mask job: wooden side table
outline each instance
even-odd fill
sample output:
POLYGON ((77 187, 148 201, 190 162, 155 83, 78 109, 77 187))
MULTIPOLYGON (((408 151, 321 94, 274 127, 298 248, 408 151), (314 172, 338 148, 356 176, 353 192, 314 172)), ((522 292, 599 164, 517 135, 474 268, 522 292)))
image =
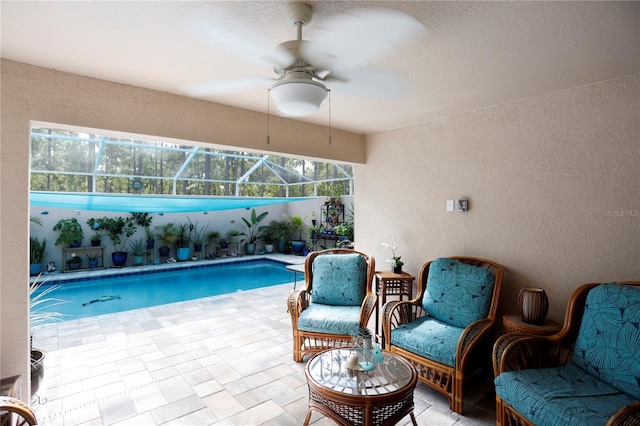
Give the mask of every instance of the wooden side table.
POLYGON ((400 301, 406 296, 408 300, 412 297, 414 277, 406 272, 396 273, 392 271, 375 271, 376 286, 375 291, 378 296, 378 302, 376 306, 375 327, 375 333, 378 338, 379 343, 383 346, 382 335, 380 328, 380 316, 382 313, 382 308, 387 300, 387 296, 398 296, 400 301))
POLYGON ((523 321, 520 315, 514 314, 503 315, 503 326, 506 333, 518 333, 543 336, 557 333, 561 328, 561 324, 549 319, 545 319, 544 323, 541 325, 530 324, 523 321))

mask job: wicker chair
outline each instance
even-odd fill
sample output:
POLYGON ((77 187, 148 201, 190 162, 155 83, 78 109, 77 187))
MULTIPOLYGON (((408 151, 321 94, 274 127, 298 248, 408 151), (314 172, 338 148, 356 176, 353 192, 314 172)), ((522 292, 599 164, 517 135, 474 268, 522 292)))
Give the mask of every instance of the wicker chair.
POLYGON ((37 420, 35 414, 29 406, 20 400, 12 397, 4 396, 0 396, 0 425, 23 426, 28 425, 30 426, 37 425, 37 420))
POLYGON ((463 414, 464 384, 483 370, 490 370, 491 363, 490 359, 494 325, 504 271, 503 267, 491 261, 468 257, 439 258, 424 264, 419 274, 417 296, 414 300, 387 302, 383 309, 383 325, 385 349, 405 358, 416 368, 419 380, 444 394, 449 400, 451 410, 463 414))
POLYGON ((569 424, 569 417, 576 424, 605 424, 609 426, 640 426, 640 385, 637 381, 638 376, 637 355, 640 350, 637 322, 640 317, 640 292, 624 290, 625 286, 640 286, 640 281, 627 281, 602 286, 598 283, 585 284, 577 288, 568 301, 563 326, 558 333, 548 336, 529 336, 516 333, 505 334, 496 341, 493 350, 493 365, 496 378, 496 425, 507 425, 530 426, 537 423, 569 424), (522 412, 510 405, 504 399, 516 400, 522 412), (622 354, 628 354, 628 360, 624 360, 622 354))
POLYGON ((288 310, 291 316, 293 335, 293 359, 300 363, 306 354, 317 353, 327 349, 349 346, 353 336, 357 334, 359 328, 366 326, 375 307, 377 299, 371 288, 375 269, 375 261, 374 257, 358 251, 347 249, 331 249, 310 253, 305 260, 305 287, 292 292, 287 298, 288 310))

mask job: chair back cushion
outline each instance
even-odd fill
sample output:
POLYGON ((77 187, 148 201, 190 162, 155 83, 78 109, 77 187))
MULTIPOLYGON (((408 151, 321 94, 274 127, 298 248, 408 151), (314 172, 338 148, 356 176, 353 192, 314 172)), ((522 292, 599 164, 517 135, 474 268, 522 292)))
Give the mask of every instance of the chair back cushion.
POLYGON ((640 400, 640 287, 615 284, 602 284, 590 290, 587 296, 585 308, 573 353, 573 362, 608 384, 640 400))
POLYGON ((423 308, 431 315, 444 323, 458 327, 465 328, 473 322, 487 317, 491 304, 495 278, 489 269, 464 263, 454 259, 444 258, 438 258, 431 263, 428 274, 426 291, 423 297, 423 308))
POLYGON ((360 254, 324 254, 318 256, 313 260, 312 291, 312 303, 342 306, 361 306, 366 295, 367 285, 367 262, 360 254))

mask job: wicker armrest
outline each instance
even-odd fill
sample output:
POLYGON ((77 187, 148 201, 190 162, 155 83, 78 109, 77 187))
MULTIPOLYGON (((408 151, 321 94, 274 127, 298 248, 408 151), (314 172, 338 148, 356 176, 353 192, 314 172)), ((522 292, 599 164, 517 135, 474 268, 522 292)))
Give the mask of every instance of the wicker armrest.
POLYGON ((562 349, 560 340, 551 336, 527 336, 517 333, 509 333, 500 337, 495 343, 493 349, 493 363, 495 376, 507 371, 537 368, 546 368, 559 366, 565 364, 568 359, 567 353, 562 349))
POLYGON ((622 408, 611 417, 606 424, 606 426, 636 426, 640 424, 640 401, 634 403, 622 408))
POLYGON ((287 301, 287 307, 292 319, 293 324, 297 327, 297 320, 301 313, 309 306, 310 300, 310 293, 305 290, 296 290, 289 294, 287 301))
POLYGON ((463 358, 470 353, 470 349, 475 345, 492 330, 495 321, 488 319, 481 319, 467 326, 461 335, 457 350, 457 361, 461 366, 465 361, 463 358))
POLYGON ((361 311, 360 323, 366 325, 369 319, 373 313, 377 306, 377 295, 372 293, 367 295, 363 301, 361 311))

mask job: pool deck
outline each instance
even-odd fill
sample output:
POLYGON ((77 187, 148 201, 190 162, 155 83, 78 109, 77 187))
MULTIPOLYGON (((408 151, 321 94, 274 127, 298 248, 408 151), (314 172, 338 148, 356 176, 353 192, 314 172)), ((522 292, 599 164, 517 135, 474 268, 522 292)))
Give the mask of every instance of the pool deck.
MULTIPOLYGON (((293 286, 293 279, 291 283, 182 302, 34 327, 34 346, 47 352, 45 378, 33 405, 41 425, 301 425, 307 415, 308 390, 304 374, 307 357, 303 363, 293 362, 291 327, 285 301, 293 286)), ((444 396, 419 382, 415 392, 415 413, 419 425, 495 425, 495 400, 491 380, 487 379, 481 385, 467 391, 464 416, 451 412, 444 396)), ((310 422, 315 425, 335 425, 330 420, 314 412, 310 422)), ((301 264, 302 257, 273 255, 276 260, 301 264)), ((411 424, 408 416, 399 424, 411 424)), ((230 257, 216 262, 238 260, 230 257)), ((147 268, 164 268, 163 264, 147 268)))

